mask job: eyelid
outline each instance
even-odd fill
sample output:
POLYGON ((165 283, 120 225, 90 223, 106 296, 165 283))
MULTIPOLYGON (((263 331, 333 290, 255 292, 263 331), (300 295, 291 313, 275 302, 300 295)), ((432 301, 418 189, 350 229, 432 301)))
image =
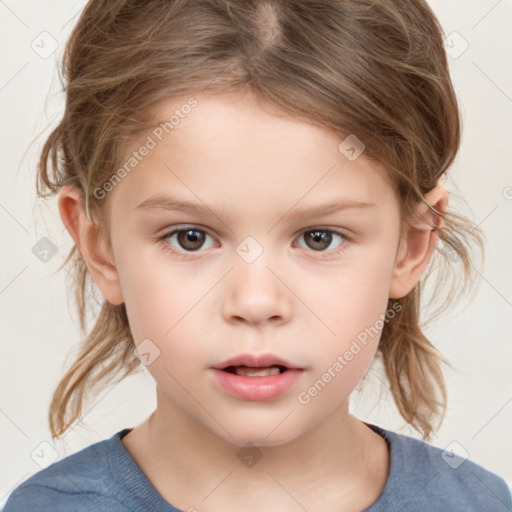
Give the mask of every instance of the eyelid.
POLYGON ((171 227, 166 227, 161 230, 161 237, 169 236, 176 232, 189 230, 193 230, 202 231, 206 233, 214 238, 209 229, 199 224, 178 224, 171 227))
MULTIPOLYGON (((161 235, 157 235, 157 240, 164 242, 173 235, 177 233, 190 230, 194 230, 203 232, 214 240, 218 247, 219 243, 217 241, 215 235, 211 234, 209 229, 202 226, 198 224, 192 224, 190 225, 186 224, 182 225, 180 224, 170 228, 164 229, 161 235)), ((178 251, 181 253, 188 254, 192 254, 201 252, 201 250, 197 251, 178 251)))
POLYGON ((321 258, 327 258, 339 255, 346 250, 352 245, 353 241, 352 237, 346 234, 345 230, 338 228, 323 226, 314 226, 309 228, 305 228, 299 231, 298 234, 294 239, 299 239, 305 233, 316 231, 328 232, 341 237, 343 239, 337 248, 326 251, 316 251, 307 248, 299 247, 301 249, 305 249, 308 253, 316 255, 321 258))
POLYGON ((309 227, 303 228, 297 231, 295 236, 303 233, 317 230, 320 231, 327 231, 337 233, 344 236, 345 238, 349 238, 351 235, 351 231, 345 228, 323 225, 316 225, 314 224, 309 227))
MULTIPOLYGON (((219 244, 214 237, 207 228, 199 224, 179 224, 165 230, 162 234, 157 236, 157 241, 163 243, 166 250, 185 258, 192 258, 200 254, 205 251, 201 249, 197 251, 189 251, 177 249, 171 246, 167 241, 170 237, 179 232, 190 230, 195 230, 203 232, 215 240, 218 248, 219 244)), ((303 228, 294 234, 294 241, 305 233, 315 231, 323 231, 332 233, 342 237, 343 241, 338 248, 327 251, 316 251, 306 248, 307 251, 322 257, 326 257, 338 254, 345 250, 352 244, 353 240, 351 235, 347 234, 346 230, 341 228, 318 225, 312 225, 311 227, 303 228)))

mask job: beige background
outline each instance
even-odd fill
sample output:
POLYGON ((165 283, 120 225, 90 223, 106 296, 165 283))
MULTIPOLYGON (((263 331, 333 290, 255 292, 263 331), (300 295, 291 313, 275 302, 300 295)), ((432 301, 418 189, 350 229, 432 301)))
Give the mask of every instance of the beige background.
MULTIPOLYGON (((3 61, 0 68, 1 150, 0 227, 3 241, 0 253, 0 311, 2 347, 0 362, 0 508, 13 488, 39 469, 36 452, 50 463, 52 456, 62 457, 142 421, 155 407, 153 379, 144 371, 97 396, 84 417, 85 425, 72 430, 61 442, 52 444, 47 424, 47 413, 50 397, 79 339, 76 313, 68 304, 66 284, 71 279, 64 270, 53 275, 66 255, 72 241, 60 222, 55 202, 36 202, 34 187, 35 163, 43 138, 63 108, 55 66, 71 28, 84 3, 61 0, 0 1, 0 34, 3 61), (35 257, 31 248, 45 235, 58 247, 58 253, 45 264, 35 257), (55 54, 40 56, 41 51, 51 51, 52 37, 58 45, 55 54)), ((512 343, 512 160, 510 139, 512 132, 512 34, 512 3, 507 0, 431 0, 431 4, 440 19, 447 37, 450 64, 464 119, 463 144, 446 187, 466 198, 467 204, 453 200, 450 204, 478 223, 487 236, 487 255, 476 297, 464 310, 464 303, 427 329, 436 345, 459 370, 447 373, 449 408, 445 422, 431 443, 444 449, 448 447, 504 477, 512 486, 512 387, 511 383, 512 343)), ((359 418, 418 438, 412 428, 406 428, 386 393, 378 402, 380 381, 374 374, 363 393, 353 395, 352 410, 359 418)))

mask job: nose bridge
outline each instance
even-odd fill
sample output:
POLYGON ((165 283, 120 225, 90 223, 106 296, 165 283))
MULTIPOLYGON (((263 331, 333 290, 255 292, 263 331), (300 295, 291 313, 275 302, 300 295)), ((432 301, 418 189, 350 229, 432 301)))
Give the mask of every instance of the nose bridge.
POLYGON ((269 319, 286 319, 290 313, 290 298, 286 287, 276 275, 274 270, 275 256, 269 248, 265 248, 254 237, 247 237, 239 245, 234 256, 233 270, 230 274, 227 284, 228 289, 224 299, 223 312, 227 320, 235 318, 239 320, 243 319, 250 323, 256 323, 263 322, 269 319))

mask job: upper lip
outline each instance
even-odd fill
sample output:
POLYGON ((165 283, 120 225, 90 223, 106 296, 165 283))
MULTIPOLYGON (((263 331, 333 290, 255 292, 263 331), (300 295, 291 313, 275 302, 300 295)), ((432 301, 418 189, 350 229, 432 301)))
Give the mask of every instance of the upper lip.
POLYGON ((224 369, 230 366, 266 367, 274 366, 284 366, 288 368, 301 369, 284 359, 272 354, 255 354, 247 353, 245 354, 241 354, 220 363, 213 366, 216 369, 224 369))

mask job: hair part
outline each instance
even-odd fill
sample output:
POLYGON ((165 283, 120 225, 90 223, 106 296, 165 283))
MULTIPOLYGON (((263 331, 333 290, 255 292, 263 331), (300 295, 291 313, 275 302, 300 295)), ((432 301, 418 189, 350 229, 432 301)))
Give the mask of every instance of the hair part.
MULTIPOLYGON (((199 93, 220 94, 248 91, 282 111, 339 135, 341 140, 353 133, 365 144, 365 156, 383 164, 399 200, 403 233, 417 205, 447 172, 460 146, 461 119, 444 51, 442 27, 425 0, 169 0, 165 2, 154 0, 90 0, 82 13, 65 48, 61 81, 67 98, 62 119, 45 142, 38 165, 37 192, 41 198, 56 193, 65 184, 73 184, 82 192, 87 213, 110 243, 108 196, 102 200, 94 195, 124 163, 129 146, 155 126, 155 115, 163 101, 199 93)), ((443 311, 465 293, 472 283, 471 248, 483 249, 482 231, 468 219, 450 208, 438 233, 445 249, 435 252, 428 270, 410 294, 398 300, 402 309, 383 328, 377 355, 382 359, 395 403, 402 417, 427 439, 435 429, 433 417, 444 418, 447 398, 441 364, 449 364, 422 331, 420 319, 421 289, 435 267, 435 291, 446 293, 436 313, 443 311)), ((53 393, 48 420, 53 438, 60 437, 81 415, 87 391, 118 381, 140 368, 124 305, 114 305, 104 300, 89 333, 86 324, 89 288, 95 287, 81 255, 74 246, 62 266, 70 264, 83 339, 75 360, 53 393)))

